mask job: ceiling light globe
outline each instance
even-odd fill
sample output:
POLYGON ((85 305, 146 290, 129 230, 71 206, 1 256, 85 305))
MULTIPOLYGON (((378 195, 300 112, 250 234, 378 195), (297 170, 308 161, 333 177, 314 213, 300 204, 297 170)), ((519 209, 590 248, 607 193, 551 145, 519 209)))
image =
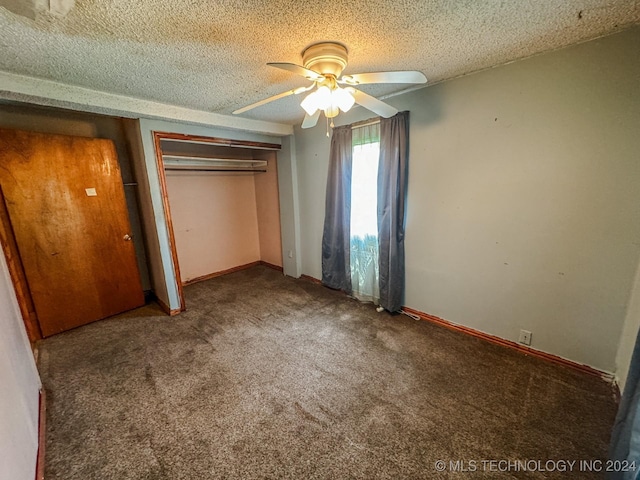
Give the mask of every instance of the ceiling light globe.
POLYGON ((318 105, 317 94, 318 93, 314 91, 306 97, 304 99, 301 103, 301 106, 309 116, 313 116, 319 108, 318 105))
POLYGON ((320 86, 315 93, 316 97, 317 106, 319 110, 324 110, 330 107, 332 103, 332 93, 330 89, 326 86, 320 86))
POLYGON ((337 88, 333 93, 334 103, 345 113, 349 111, 353 106, 355 102, 354 98, 350 92, 346 90, 341 88, 337 88))

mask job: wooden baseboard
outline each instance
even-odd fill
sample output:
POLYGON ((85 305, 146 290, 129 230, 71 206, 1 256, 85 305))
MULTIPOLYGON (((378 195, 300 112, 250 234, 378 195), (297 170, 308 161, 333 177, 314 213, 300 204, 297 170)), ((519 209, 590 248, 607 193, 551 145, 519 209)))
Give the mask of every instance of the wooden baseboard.
POLYGON ((39 396, 39 410, 38 433, 38 446, 36 466, 36 480, 44 480, 45 466, 45 456, 46 434, 46 395, 44 389, 41 389, 39 396))
POLYGON ((204 281, 220 276, 232 273, 250 268, 261 264, 260 260, 250 263, 231 268, 225 270, 212 273, 191 279, 187 280, 181 284, 185 286, 204 281))
POLYGON ((246 264, 230 268, 225 270, 212 273, 184 281, 182 285, 185 286, 204 281, 221 276, 251 268, 258 265, 262 265, 283 273, 283 267, 260 260, 246 264))
POLYGON ((322 281, 314 277, 307 275, 303 274, 300 278, 304 280, 308 281, 315 284, 322 285, 322 281))
POLYGON ((419 317, 424 320, 434 323, 449 329, 464 333, 501 346, 513 349, 523 354, 532 356, 546 360, 553 363, 562 365, 581 372, 608 380, 613 380, 613 374, 601 371, 587 365, 582 364, 548 353, 508 340, 448 321, 439 317, 407 307, 402 307, 403 310, 419 317))
POLYGON ((280 272, 283 272, 283 267, 263 261, 258 262, 262 265, 270 268, 280 272))
POLYGON ((172 316, 178 315, 184 309, 171 309, 165 302, 160 299, 156 297, 155 300, 161 308, 167 315, 172 316))

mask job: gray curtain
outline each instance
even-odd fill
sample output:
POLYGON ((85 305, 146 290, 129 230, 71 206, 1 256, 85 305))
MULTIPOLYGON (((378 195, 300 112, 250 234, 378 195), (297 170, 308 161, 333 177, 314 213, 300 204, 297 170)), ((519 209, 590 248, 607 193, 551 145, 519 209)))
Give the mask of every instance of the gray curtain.
POLYGON ((350 270, 350 231, 351 197, 352 153, 352 131, 351 126, 343 126, 333 129, 330 150, 329 167, 326 193, 325 216, 322 244, 322 281, 327 287, 343 290, 348 294, 352 293, 350 270))
POLYGON ((390 312, 395 312, 401 310, 404 293, 405 267, 404 263, 405 207, 409 146, 409 112, 405 111, 387 119, 382 118, 380 122, 380 154, 378 174, 378 226, 380 305, 390 312))
POLYGON ((613 479, 628 480, 640 478, 640 332, 634 348, 631 363, 613 430, 610 448, 610 460, 625 462, 636 462, 636 471, 617 471, 608 473, 608 478, 613 479))

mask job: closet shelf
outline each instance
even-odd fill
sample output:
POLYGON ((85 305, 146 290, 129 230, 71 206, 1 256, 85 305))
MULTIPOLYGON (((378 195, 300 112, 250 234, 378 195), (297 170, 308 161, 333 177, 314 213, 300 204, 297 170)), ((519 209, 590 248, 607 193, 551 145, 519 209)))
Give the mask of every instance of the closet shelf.
POLYGON ((165 170, 202 171, 229 171, 252 172, 265 173, 267 166, 267 161, 263 160, 247 159, 214 158, 210 157, 174 155, 165 154, 163 157, 164 166, 165 170))

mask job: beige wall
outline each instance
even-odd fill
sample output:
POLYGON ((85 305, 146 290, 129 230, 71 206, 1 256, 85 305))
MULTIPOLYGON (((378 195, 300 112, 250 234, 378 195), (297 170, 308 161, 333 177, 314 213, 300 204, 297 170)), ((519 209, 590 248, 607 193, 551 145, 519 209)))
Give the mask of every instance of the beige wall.
MULTIPOLYGON (((532 347, 610 372, 616 368, 616 356, 640 251, 640 136, 637 129, 640 124, 640 27, 615 35, 499 67, 388 99, 399 110, 411 110, 410 157, 406 234, 406 288, 405 305, 516 342, 521 328, 533 331, 532 347)), ((321 278, 321 244, 329 142, 322 127, 307 130, 295 129, 303 274, 321 278)), ((336 118, 343 124, 374 116, 360 107, 336 118)))
POLYGON ((624 389, 626 382, 639 329, 640 329, 640 264, 639 266, 636 275, 621 335, 616 358, 616 373, 621 391, 624 389))
POLYGON ((277 165, 281 231, 283 270, 284 274, 296 278, 302 274, 302 266, 300 242, 300 229, 298 185, 297 163, 295 147, 295 139, 293 135, 282 139, 282 148, 277 155, 277 165))
POLYGON ((166 172, 167 187, 182 282, 206 275, 260 260, 260 248, 254 179, 252 175, 227 173, 183 172, 166 172))
POLYGON ((40 382, 8 272, 4 256, 0 253, 0 436, 0 478, 10 480, 34 480, 38 445, 38 414, 40 382))
POLYGON ((132 166, 137 183, 137 190, 140 198, 141 226, 148 264, 149 278, 150 287, 156 297, 166 305, 169 305, 169 298, 166 280, 166 273, 161 258, 159 236, 156 224, 156 217, 151 199, 151 186, 148 172, 146 165, 140 124, 139 120, 123 119, 123 130, 129 149, 132 166))
POLYGON ((260 250, 260 259, 270 264, 283 267, 280 215, 278 183, 277 160, 275 151, 264 151, 264 153, 255 155, 255 159, 267 160, 267 172, 254 175, 256 205, 258 225, 260 250))

